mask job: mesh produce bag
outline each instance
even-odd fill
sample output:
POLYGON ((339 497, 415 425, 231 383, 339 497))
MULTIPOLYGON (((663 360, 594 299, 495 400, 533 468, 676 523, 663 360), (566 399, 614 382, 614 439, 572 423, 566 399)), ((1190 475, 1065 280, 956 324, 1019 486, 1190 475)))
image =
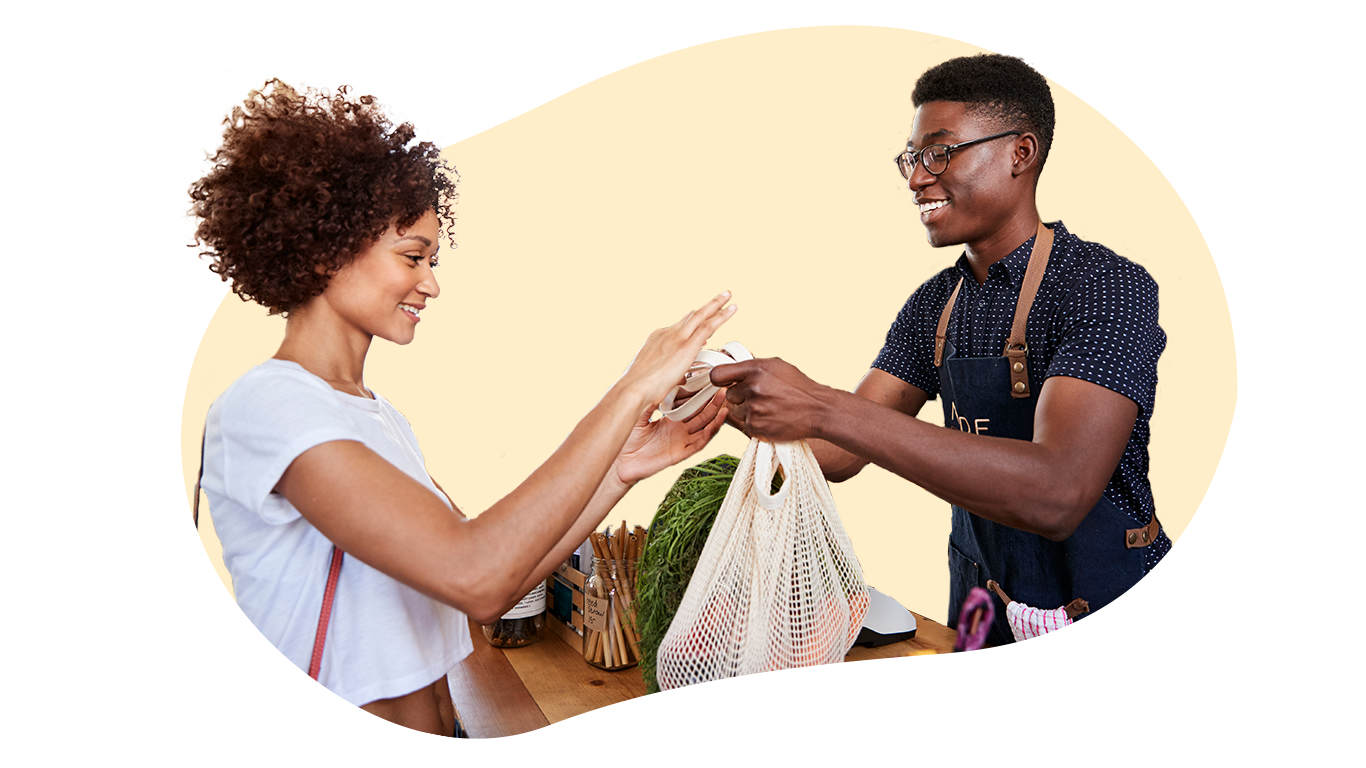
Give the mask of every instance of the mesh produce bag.
POLYGON ((662 689, 765 671, 840 662, 857 637, 869 602, 862 572, 815 457, 805 442, 775 444, 752 439, 739 465, 676 614, 658 650, 656 674, 662 689), (769 494, 776 462, 785 479, 778 493, 769 494))

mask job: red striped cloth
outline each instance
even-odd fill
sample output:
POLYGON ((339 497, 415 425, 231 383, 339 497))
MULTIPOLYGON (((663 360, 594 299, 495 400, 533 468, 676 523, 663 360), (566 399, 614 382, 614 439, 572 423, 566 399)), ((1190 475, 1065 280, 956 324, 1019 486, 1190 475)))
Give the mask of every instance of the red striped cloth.
POLYGON ((1067 616, 1065 606, 1052 610, 1043 610, 1012 601, 1007 606, 1007 620, 1015 640, 1019 641, 1039 636, 1071 624, 1073 620, 1067 616))

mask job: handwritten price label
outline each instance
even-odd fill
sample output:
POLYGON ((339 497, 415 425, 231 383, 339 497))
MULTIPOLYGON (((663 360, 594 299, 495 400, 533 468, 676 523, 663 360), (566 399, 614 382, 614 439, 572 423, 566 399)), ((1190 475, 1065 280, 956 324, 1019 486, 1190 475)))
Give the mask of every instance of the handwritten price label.
POLYGON ((586 629, 602 633, 608 631, 608 616, 611 610, 610 598, 585 595, 584 600, 584 622, 586 629))

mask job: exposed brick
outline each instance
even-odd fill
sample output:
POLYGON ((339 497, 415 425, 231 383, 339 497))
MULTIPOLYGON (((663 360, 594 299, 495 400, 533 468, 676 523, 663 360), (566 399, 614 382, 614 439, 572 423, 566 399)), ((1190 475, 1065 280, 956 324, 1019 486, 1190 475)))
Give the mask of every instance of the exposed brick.
POLYGON ((1214 217, 1214 203, 1207 200, 1203 200, 1198 202, 1188 202, 1185 208, 1190 208, 1192 217, 1198 221, 1208 221, 1214 217))
POLYGON ((1183 173, 1193 168, 1202 168, 1212 163, 1217 155, 1217 151, 1212 142, 1197 149, 1190 149, 1170 154, 1162 160, 1162 171, 1169 176, 1183 173))
POLYGON ((1107 56, 1088 67, 1072 75, 1072 87, 1089 85, 1099 79, 1109 77, 1115 69, 1115 57, 1107 56))
POLYGON ((1185 53, 1179 53, 1175 56, 1169 56, 1153 65, 1152 80, 1160 79, 1186 71, 1198 64, 1203 54, 1198 47, 1185 53))
POLYGON ((1243 115, 1225 115, 1218 118, 1211 118, 1207 120, 1197 120, 1186 124, 1186 142, 1197 143, 1212 139, 1228 137, 1241 133, 1243 129, 1243 115))
POLYGON ((1154 115, 1158 128, 1164 128, 1176 123, 1182 123, 1194 118, 1202 118, 1209 113, 1209 98, 1187 98, 1187 101, 1180 101, 1173 107, 1158 110, 1154 115))
POLYGON ((1244 435, 1257 436, 1257 414, 1244 411, 1233 411, 1233 425, 1230 431, 1231 435, 1244 435))
POLYGON ((1103 53, 1108 53, 1121 48, 1139 39, 1136 37, 1096 37, 1091 43, 1091 56, 1099 56, 1103 53))
POLYGON ((1204 232, 1206 241, 1210 239, 1217 238, 1226 243, 1235 243, 1247 238, 1247 224, 1244 224, 1242 219, 1224 219, 1219 221, 1208 221, 1204 224, 1199 225, 1199 231, 1204 232))
POLYGON ((1222 512, 1225 510, 1229 510, 1243 503, 1243 497, 1232 493, 1218 493, 1211 491, 1205 494, 1205 498, 1199 507, 1202 512, 1222 512))
POLYGON ((1199 74, 1193 78, 1186 78, 1186 94, 1197 93, 1235 81, 1239 78, 1233 73, 1233 67, 1230 63, 1228 67, 1222 67, 1199 74))
POLYGON ((1176 86, 1169 82, 1165 82, 1160 85, 1154 86, 1137 93, 1124 97, 1124 111, 1130 115, 1135 115, 1171 101, 1176 95, 1176 86))
POLYGON ((1236 187, 1248 187, 1257 182, 1257 167, 1250 163, 1240 163, 1230 168, 1226 168, 1195 182, 1195 190, 1199 193, 1207 193, 1213 191, 1232 189, 1236 187))
POLYGON ((1261 142, 1261 134, 1248 134, 1241 137, 1228 139, 1224 144, 1224 156, 1236 163, 1240 160, 1246 160, 1250 157, 1257 157, 1259 146, 1261 142))
MULTIPOLYGON (((1135 115, 1119 124, 1120 130, 1129 135, 1140 134, 1147 130, 1147 126, 1152 120, 1146 115, 1135 115)), ((1154 150, 1147 150, 1147 153, 1152 154, 1154 150)), ((1176 137, 1172 137, 1174 142, 1176 137)), ((1172 147, 1175 148, 1175 142, 1172 147)))
POLYGON ((1241 216, 1245 213, 1253 213, 1257 208, 1257 196, 1260 190, 1248 190, 1226 195, 1218 201, 1218 216, 1241 216))
MULTIPOLYGON (((1170 151, 1181 145, 1176 140, 1176 131, 1167 131, 1167 133, 1154 135, 1145 139, 1137 144, 1148 154, 1159 154, 1170 151)), ((1147 115, 1139 115, 1139 118, 1147 118, 1147 115)))
POLYGON ((1253 458, 1247 454, 1247 445, 1224 445, 1224 457, 1217 460, 1221 465, 1238 466, 1246 466, 1253 462, 1253 458))
POLYGON ((1233 318, 1233 325, 1237 325, 1245 323, 1257 323, 1257 302, 1228 302, 1228 316, 1233 318))
POLYGON ((1158 41, 1144 49, 1142 45, 1135 46, 1134 51, 1124 59, 1119 59, 1119 69, 1126 70, 1131 67, 1136 67, 1160 56, 1165 56, 1172 48, 1172 38, 1166 37, 1161 37, 1156 39, 1158 41))
MULTIPOLYGON (((1128 78, 1117 78, 1102 83, 1096 87, 1096 101, 1100 101, 1104 98, 1114 98, 1120 94, 1129 93, 1138 87, 1139 80, 1137 75, 1128 75, 1128 78)), ((1123 106, 1128 113, 1141 112, 1145 109, 1129 109, 1127 99, 1123 106)))
POLYGON ((1228 95, 1224 97, 1224 104, 1230 107, 1238 107, 1243 104, 1250 104, 1254 101, 1257 101, 1257 78, 1254 78, 1249 81, 1243 81, 1234 86, 1229 90, 1228 95))
POLYGON ((1257 493, 1257 467, 1219 467, 1214 476, 1213 488, 1217 488, 1221 491, 1241 491, 1245 493, 1257 493))

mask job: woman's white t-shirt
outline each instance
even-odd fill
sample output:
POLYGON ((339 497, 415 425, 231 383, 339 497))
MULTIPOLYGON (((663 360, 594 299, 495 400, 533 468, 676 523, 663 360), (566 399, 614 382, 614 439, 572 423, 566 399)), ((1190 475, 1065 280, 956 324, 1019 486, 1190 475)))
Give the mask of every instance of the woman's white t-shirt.
MULTIPOLYGON (((293 362, 271 359, 244 374, 215 401, 207 415, 202 483, 239 606, 260 631, 301 670, 309 668, 333 546, 284 497, 271 491, 292 461, 309 448, 334 440, 357 440, 431 490, 449 506, 428 475, 418 443, 405 418, 378 394, 374 400, 342 393, 293 362)), ((340 571, 318 681, 356 706, 409 693, 436 681, 472 651, 467 619, 461 611, 433 600, 347 554, 340 571)))

